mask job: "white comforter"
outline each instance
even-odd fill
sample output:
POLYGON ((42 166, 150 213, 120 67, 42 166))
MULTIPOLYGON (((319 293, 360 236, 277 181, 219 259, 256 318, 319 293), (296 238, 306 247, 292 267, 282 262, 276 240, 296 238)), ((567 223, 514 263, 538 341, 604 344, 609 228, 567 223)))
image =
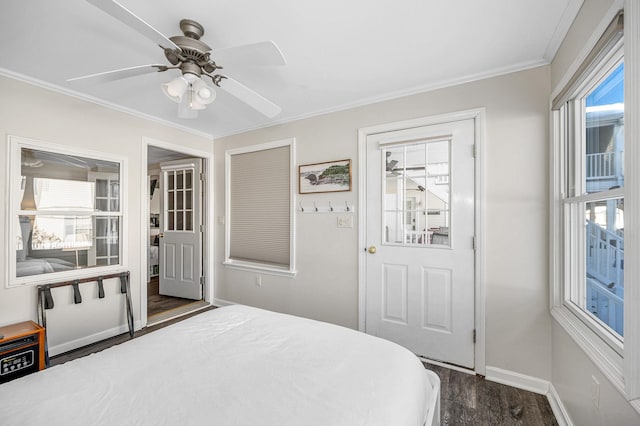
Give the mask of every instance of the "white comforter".
POLYGON ((427 414, 427 402, 438 394, 429 394, 432 387, 423 366, 413 354, 398 345, 348 329, 324 323, 242 306, 231 306, 213 310, 93 355, 39 372, 0 386, 0 425, 7 425, 308 425, 413 425, 423 425, 427 414))

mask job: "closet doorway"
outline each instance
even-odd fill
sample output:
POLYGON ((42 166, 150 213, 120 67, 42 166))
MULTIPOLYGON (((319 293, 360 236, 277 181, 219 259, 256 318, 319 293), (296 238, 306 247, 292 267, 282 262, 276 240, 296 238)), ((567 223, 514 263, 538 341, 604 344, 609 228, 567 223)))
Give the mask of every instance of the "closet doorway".
POLYGON ((147 150, 148 210, 149 214, 148 223, 147 300, 147 325, 155 324, 209 306, 203 297, 204 273, 203 263, 204 249, 203 217, 206 204, 202 169, 206 164, 206 159, 195 157, 191 154, 148 145, 147 150))

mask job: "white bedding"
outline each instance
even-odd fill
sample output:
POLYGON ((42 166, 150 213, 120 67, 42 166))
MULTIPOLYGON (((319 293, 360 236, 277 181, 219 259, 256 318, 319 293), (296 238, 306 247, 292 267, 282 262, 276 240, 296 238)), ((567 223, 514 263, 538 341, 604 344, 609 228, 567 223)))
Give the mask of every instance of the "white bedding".
POLYGON ((98 353, 0 385, 0 425, 278 425, 386 425, 408 425, 439 424, 439 381, 434 374, 425 370, 419 360, 407 350, 393 343, 338 326, 243 306, 237 305, 213 310, 98 353))

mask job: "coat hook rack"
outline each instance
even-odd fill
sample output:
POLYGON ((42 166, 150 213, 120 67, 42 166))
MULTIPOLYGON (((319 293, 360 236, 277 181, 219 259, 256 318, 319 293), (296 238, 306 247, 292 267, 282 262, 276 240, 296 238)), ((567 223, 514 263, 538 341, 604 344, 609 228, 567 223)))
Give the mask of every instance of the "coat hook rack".
POLYGON ((337 205, 331 201, 312 201, 308 203, 304 203, 300 201, 298 204, 298 212, 307 214, 312 213, 354 213, 355 209, 352 203, 345 201, 343 208, 339 204, 337 205))

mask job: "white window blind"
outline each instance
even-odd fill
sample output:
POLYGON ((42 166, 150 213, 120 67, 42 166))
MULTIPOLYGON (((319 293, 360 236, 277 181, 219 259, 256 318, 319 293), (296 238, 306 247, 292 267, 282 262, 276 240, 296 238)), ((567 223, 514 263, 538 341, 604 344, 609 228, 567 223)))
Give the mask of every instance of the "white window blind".
POLYGON ((290 267, 290 202, 291 197, 290 178, 290 145, 267 149, 230 155, 230 218, 229 259, 270 264, 290 267))

